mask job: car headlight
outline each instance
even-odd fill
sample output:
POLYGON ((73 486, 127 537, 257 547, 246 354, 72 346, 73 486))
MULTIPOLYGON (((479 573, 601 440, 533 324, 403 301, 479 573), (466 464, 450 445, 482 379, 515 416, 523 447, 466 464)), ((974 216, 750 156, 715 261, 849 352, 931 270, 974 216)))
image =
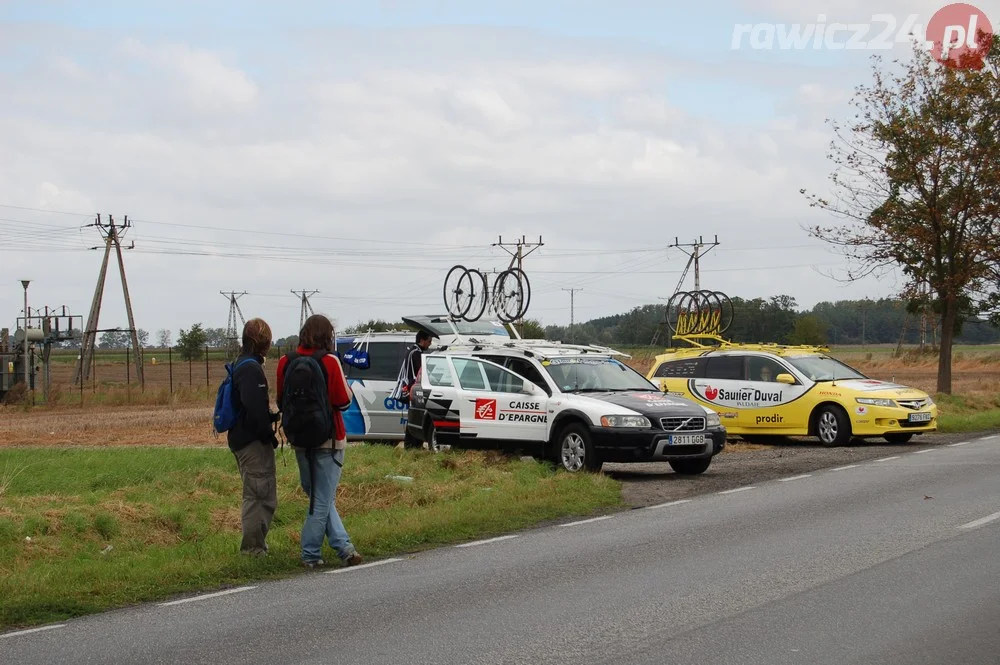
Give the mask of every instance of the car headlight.
POLYGON ((897 405, 895 401, 891 399, 879 398, 856 398, 856 401, 861 404, 883 407, 896 407, 897 405))
POLYGON ((650 428, 651 424, 648 418, 638 415, 607 415, 601 417, 600 422, 603 427, 625 428, 650 428))
POLYGON ((706 428, 712 428, 721 426, 721 419, 718 413, 712 412, 706 415, 706 428))

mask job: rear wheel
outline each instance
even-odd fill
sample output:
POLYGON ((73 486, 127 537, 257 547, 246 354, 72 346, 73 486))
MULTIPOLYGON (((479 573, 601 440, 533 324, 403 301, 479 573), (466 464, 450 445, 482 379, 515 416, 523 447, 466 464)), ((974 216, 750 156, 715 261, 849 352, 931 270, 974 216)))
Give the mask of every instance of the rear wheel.
POLYGON ((884 435, 885 440, 891 444, 907 444, 912 438, 914 433, 892 433, 884 435))
POLYGON ((555 451, 556 461, 559 466, 566 471, 574 473, 583 470, 598 472, 603 465, 594 448, 589 431, 582 424, 574 423, 565 427, 560 433, 556 441, 555 451))
POLYGON ((816 413, 816 434, 823 445, 829 447, 846 445, 851 439, 852 434, 850 421, 843 409, 835 405, 825 405, 816 413))
POLYGON ((697 475, 706 471, 709 467, 711 463, 711 458, 704 458, 702 459, 687 459, 669 460, 669 463, 675 473, 683 475, 697 475))

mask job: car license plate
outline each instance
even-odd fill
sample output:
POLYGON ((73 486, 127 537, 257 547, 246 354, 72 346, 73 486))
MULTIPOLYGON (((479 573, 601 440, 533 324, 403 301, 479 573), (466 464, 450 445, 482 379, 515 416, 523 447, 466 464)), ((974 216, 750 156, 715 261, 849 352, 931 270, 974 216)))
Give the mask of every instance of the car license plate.
POLYGON ((703 445, 705 442, 705 434, 673 434, 668 437, 668 445, 703 445))
POLYGON ((929 422, 932 418, 932 414, 928 412, 922 412, 910 414, 908 418, 909 422, 929 422))

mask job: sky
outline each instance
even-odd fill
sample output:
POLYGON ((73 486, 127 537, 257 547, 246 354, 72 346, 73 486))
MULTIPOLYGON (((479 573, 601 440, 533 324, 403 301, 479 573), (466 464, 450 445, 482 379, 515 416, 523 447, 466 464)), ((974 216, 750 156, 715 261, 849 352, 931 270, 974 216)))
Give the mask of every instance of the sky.
MULTIPOLYGON (((846 259, 804 229, 838 220, 812 207, 800 190, 829 195, 831 119, 849 119, 852 90, 871 80, 871 55, 907 57, 909 47, 901 37, 887 50, 753 48, 767 32, 810 23, 873 23, 868 39, 915 14, 924 25, 943 2, 747 0, 709 2, 404 0, 300 2, 56 2, 0 0, 0 327, 13 328, 23 309, 22 279, 30 279, 29 307, 59 307, 86 318, 99 274, 102 239, 94 219, 128 221, 124 259, 137 327, 150 331, 227 326, 230 291, 238 292, 241 314, 266 318, 277 338, 295 333, 301 311, 296 290, 318 291, 309 302, 343 328, 362 320, 444 312, 442 282, 451 265, 503 270, 511 258, 496 242, 524 239, 544 243, 523 261, 533 289, 528 317, 559 326, 661 302, 676 290, 689 256, 673 243, 718 242, 700 261, 700 286, 745 298, 791 295, 802 309, 826 301, 894 296, 903 285, 896 273, 848 283, 846 259), (758 29, 733 48, 734 30, 742 23, 758 29)), ((128 327, 116 263, 111 259, 99 328, 128 327)), ((1000 22, 1000 1, 975 3, 1000 22)), ((693 270, 681 287, 694 289, 693 270)))

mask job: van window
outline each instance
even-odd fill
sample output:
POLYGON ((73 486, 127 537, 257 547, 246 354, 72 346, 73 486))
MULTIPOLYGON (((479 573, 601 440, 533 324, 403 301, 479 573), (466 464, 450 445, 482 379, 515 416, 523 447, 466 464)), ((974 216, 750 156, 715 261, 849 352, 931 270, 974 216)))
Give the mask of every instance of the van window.
MULTIPOLYGON (((396 381, 399 375, 399 371, 409 346, 406 342, 400 341, 373 341, 367 346, 371 366, 364 370, 341 362, 347 379, 390 381, 396 381)), ((353 347, 354 341, 338 341, 337 350, 341 357, 353 347)))
POLYGON ((658 378, 675 377, 696 377, 700 358, 691 358, 689 359, 666 361, 661 364, 655 371, 654 376, 658 378))
POLYGON ((430 384, 437 387, 451 387, 454 385, 450 368, 449 369, 447 358, 431 356, 427 358, 426 364, 427 374, 430 384))
POLYGON ((732 356, 711 356, 706 359, 705 374, 705 378, 709 378, 725 380, 744 380, 743 357, 734 355, 732 356))

